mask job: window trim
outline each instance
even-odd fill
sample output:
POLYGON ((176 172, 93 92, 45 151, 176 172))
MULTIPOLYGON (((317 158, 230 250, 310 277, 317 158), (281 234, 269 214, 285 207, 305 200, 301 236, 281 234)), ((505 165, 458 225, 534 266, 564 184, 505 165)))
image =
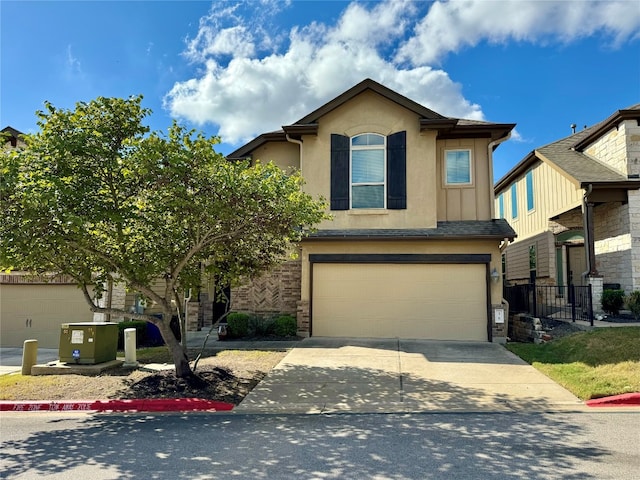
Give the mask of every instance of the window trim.
POLYGON ((387 189, 388 183, 387 160, 387 136, 372 132, 363 132, 349 137, 349 210, 387 210, 387 189), (353 150, 359 151, 368 150, 381 150, 383 155, 383 182, 363 182, 353 183, 353 150), (383 186, 383 202, 382 206, 370 207, 353 207, 353 186, 383 186), (353 145, 353 139, 365 135, 373 135, 382 138, 383 141, 381 145, 353 145))
POLYGON ((473 161, 472 150, 469 148, 457 148, 453 149, 444 149, 443 176, 443 180, 444 186, 449 187, 458 187, 471 186, 474 184, 473 179, 473 161), (447 158, 449 152, 468 152, 468 164, 469 182, 449 182, 447 173, 447 158))
POLYGON ((517 189, 517 183, 513 183, 510 188, 511 194, 511 216, 514 221, 518 218, 518 212, 517 189))

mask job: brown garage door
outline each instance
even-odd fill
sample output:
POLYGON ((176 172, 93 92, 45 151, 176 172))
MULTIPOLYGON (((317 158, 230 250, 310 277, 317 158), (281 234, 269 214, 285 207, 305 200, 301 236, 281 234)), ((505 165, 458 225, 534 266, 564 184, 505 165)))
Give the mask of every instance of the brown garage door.
POLYGON ((312 335, 333 337, 410 338, 423 339, 487 341, 487 319, 486 266, 478 264, 342 264, 318 263, 313 266, 312 335))

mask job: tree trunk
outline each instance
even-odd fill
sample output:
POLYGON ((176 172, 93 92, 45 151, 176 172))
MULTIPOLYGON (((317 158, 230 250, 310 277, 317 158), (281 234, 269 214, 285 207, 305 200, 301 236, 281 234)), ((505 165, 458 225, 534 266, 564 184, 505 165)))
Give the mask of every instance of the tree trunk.
POLYGON ((186 352, 186 350, 176 338, 170 326, 172 316, 171 312, 164 312, 162 320, 158 321, 157 325, 164 340, 172 355, 176 372, 176 376, 181 378, 188 377, 193 375, 186 352))

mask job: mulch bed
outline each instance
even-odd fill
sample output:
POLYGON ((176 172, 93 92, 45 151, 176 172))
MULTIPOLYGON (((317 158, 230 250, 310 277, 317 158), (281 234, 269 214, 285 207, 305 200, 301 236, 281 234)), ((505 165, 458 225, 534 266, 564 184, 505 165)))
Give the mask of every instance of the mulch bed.
POLYGON ((250 378, 238 378, 225 368, 204 366, 199 368, 195 376, 188 378, 177 378, 174 370, 164 370, 148 376, 130 385, 117 396, 123 399, 164 398, 198 398, 221 401, 237 405, 265 376, 263 372, 258 372, 250 378))

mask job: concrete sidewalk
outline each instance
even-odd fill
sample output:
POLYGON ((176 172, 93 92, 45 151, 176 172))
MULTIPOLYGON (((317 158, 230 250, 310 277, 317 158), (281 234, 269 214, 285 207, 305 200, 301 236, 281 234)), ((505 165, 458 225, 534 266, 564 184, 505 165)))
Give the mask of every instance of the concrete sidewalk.
POLYGON ((427 341, 388 339, 333 339, 312 337, 301 341, 233 411, 239 413, 423 412, 494 412, 529 411, 584 410, 584 404, 576 397, 500 345, 488 343, 427 341))

